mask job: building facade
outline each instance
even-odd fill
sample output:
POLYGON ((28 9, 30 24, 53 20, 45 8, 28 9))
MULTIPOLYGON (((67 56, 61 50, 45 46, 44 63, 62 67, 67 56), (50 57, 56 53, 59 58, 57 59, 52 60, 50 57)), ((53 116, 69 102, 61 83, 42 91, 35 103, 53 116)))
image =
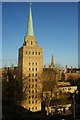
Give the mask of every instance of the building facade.
POLYGON ((19 48, 19 53, 18 62, 19 72, 21 80, 20 85, 21 83, 22 88, 22 92, 25 93, 24 96, 24 100, 22 102, 22 106, 27 109, 33 112, 38 111, 42 110, 41 109, 41 94, 42 86, 42 82, 41 78, 43 70, 43 52, 41 47, 38 47, 35 36, 34 35, 33 26, 32 15, 31 10, 31 6, 30 4, 29 20, 28 19, 27 33, 24 39, 23 47, 19 48))

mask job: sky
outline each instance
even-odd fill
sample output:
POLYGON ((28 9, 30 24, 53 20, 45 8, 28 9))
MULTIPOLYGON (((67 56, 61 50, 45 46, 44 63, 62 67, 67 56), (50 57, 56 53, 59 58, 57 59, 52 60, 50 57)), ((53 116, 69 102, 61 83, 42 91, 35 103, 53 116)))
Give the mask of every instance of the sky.
MULTIPOLYGON (((43 64, 47 65, 51 64, 52 53, 53 53, 54 63, 60 65, 65 68, 66 64, 70 67, 73 66, 73 67, 77 67, 78 65, 78 3, 76 2, 59 2, 49 2, 51 3, 43 2, 36 2, 32 3, 32 13, 33 21, 34 33, 39 47, 40 45, 43 49, 43 64)), ((15 2, 11 3, 9 2, 7 3, 2 3, 2 66, 11 66, 12 64, 17 65, 18 63, 18 49, 22 46, 24 41, 24 37, 25 37, 27 32, 27 28, 29 13, 30 4, 26 2, 15 2)))

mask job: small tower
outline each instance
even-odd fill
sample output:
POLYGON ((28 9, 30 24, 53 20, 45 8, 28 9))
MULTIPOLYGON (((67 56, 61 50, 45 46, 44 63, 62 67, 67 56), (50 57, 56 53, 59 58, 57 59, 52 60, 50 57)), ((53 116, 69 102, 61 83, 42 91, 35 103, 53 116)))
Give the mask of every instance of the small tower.
POLYGON ((51 68, 54 68, 54 65, 53 54, 52 55, 51 66, 51 68))

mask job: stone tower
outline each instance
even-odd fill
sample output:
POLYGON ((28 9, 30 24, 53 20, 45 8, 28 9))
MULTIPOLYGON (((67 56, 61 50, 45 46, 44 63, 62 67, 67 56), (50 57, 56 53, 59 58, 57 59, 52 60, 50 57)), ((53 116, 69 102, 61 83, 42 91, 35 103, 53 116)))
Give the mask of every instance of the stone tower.
POLYGON ((43 70, 43 55, 42 48, 40 47, 38 47, 35 36, 34 37, 33 25, 32 16, 31 7, 31 3, 30 5, 29 20, 28 19, 27 33, 24 39, 24 42, 22 47, 20 48, 19 49, 18 65, 20 77, 21 78, 20 83, 22 88, 22 92, 24 97, 22 102, 22 106, 27 109, 33 112, 40 111, 41 109, 41 97, 42 85, 42 81, 41 77, 43 70))

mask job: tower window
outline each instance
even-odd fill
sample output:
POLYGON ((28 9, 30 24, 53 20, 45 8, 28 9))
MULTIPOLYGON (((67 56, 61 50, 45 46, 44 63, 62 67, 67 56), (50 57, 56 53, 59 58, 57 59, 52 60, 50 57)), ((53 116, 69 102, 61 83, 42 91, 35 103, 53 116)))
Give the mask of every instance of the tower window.
POLYGON ((31 45, 33 45, 33 41, 31 41, 31 45))
POLYGON ((32 82, 34 82, 34 79, 32 79, 32 82))
POLYGON ((40 55, 40 52, 38 52, 38 55, 40 55))
POLYGON ((32 90, 32 93, 34 93, 34 90, 32 90))
POLYGON ((29 69, 30 71, 30 68, 29 69))
POLYGON ((32 98, 34 98, 34 95, 32 95, 32 98))
POLYGON ((29 50, 29 54, 30 56, 30 52, 29 50))
POLYGON ((32 107, 32 110, 34 110, 34 107, 32 107))
POLYGON ((37 79, 34 80, 37 82, 37 79))
POLYGON ((34 65, 34 62, 31 64, 34 65))
POLYGON ((34 76, 34 73, 31 75, 34 76))
POLYGON ((32 101, 32 104, 34 104, 34 101, 32 101))
POLYGON ((37 52, 35 52, 35 55, 37 55, 37 52))
POLYGON ((32 88, 34 88, 34 85, 32 85, 32 88))
POLYGON ((34 68, 32 68, 32 71, 34 71, 34 68))
POLYGON ((34 55, 34 52, 32 52, 32 55, 34 55))
POLYGON ((37 73, 34 75, 37 76, 37 73))

